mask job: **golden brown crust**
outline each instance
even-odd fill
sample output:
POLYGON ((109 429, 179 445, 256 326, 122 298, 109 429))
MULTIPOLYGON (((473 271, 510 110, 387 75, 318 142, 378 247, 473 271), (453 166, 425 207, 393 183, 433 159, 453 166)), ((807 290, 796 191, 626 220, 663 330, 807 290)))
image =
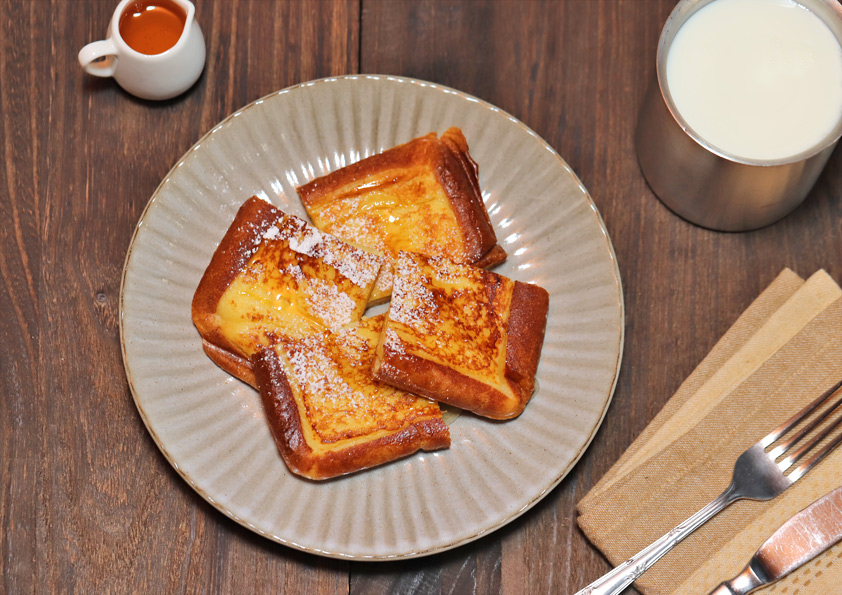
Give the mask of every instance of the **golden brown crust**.
POLYGON ((467 142, 459 127, 451 127, 440 137, 441 159, 436 165, 437 176, 448 195, 460 226, 465 232, 466 240, 469 244, 472 257, 466 264, 472 264, 479 260, 496 245, 496 235, 483 201, 478 181, 478 167, 469 154, 467 142))
POLYGON ((252 357, 252 366, 270 429, 277 446, 287 465, 294 471, 300 469, 312 451, 306 443, 301 419, 287 379, 282 370, 280 360, 273 349, 266 349, 252 357))
POLYGON ((386 344, 383 349, 382 363, 375 371, 375 378, 398 388, 467 410, 485 417, 502 420, 517 416, 524 408, 512 409, 512 398, 488 384, 467 376, 448 366, 411 354, 392 349, 386 344))
POLYGON ((214 355, 209 354, 214 361, 231 374, 240 377, 236 372, 246 364, 237 361, 248 362, 219 330, 216 313, 218 303, 227 288, 260 246, 253 240, 268 230, 277 219, 279 211, 269 203, 252 196, 240 208, 213 255, 194 294, 192 305, 192 319, 202 337, 206 353, 208 352, 207 344, 215 346, 214 355))
POLYGON ((495 245, 484 255, 476 262, 471 264, 477 267, 487 269, 503 262, 507 259, 507 254, 501 246, 495 245))
POLYGON ((544 337, 549 306, 549 295, 546 290, 536 285, 515 281, 509 318, 507 322, 506 377, 518 385, 525 405, 534 388, 534 380, 537 369, 544 337))
POLYGON ((241 356, 220 347, 203 339, 203 349, 208 357, 224 371, 256 388, 257 387, 250 361, 241 356))
POLYGON ((434 132, 376 154, 317 178, 297 188, 298 193, 303 204, 307 210, 332 193, 346 186, 363 179, 374 173, 384 170, 393 169, 405 169, 419 162, 428 160, 429 146, 437 140, 434 132))
POLYGON ((494 273, 408 253, 400 253, 395 294, 374 366, 374 378, 404 389, 494 419, 508 419, 520 415, 531 397, 545 331, 549 302, 548 292, 537 286, 509 280, 494 273))
POLYGON ((302 220, 288 215, 263 200, 252 197, 241 206, 217 248, 195 292, 192 304, 192 318, 202 338, 205 352, 222 369, 254 386, 255 381, 249 360, 249 356, 280 334, 309 332, 352 322, 361 316, 383 258, 365 252, 319 231, 302 220))
MULTIPOLYGON (((464 264, 473 264, 488 256, 485 266, 491 266, 505 260, 505 252, 496 242, 496 236, 482 198, 478 180, 476 164, 469 155, 467 142, 459 128, 451 127, 439 138, 431 133, 362 160, 313 180, 297 189, 303 204, 318 227, 318 218, 313 216, 316 208, 335 193, 381 172, 408 170, 422 165, 431 169, 446 195, 463 238, 464 254, 436 254, 464 264)), ((343 234, 330 228, 324 228, 330 233, 343 234)), ((353 242, 358 238, 342 237, 347 241, 353 242)), ((415 228, 411 233, 419 233, 415 228)))
POLYGON ((252 364, 271 432, 281 455, 291 471, 308 479, 322 480, 358 471, 398 459, 420 450, 433 450, 450 447, 449 429, 440 416, 426 416, 413 420, 400 429, 368 439, 356 439, 351 444, 332 447, 328 444, 316 449, 307 437, 313 435, 304 428, 310 421, 302 419, 300 404, 296 398, 280 357, 274 348, 268 348, 252 357, 252 364))

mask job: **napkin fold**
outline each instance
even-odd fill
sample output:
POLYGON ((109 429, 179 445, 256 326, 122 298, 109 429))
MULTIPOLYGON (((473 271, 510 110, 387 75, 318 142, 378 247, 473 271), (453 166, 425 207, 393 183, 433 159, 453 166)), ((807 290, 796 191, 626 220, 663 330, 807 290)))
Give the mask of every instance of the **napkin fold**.
MULTIPOLYGON (((805 281, 787 269, 750 305, 619 460, 578 504, 580 527, 593 544, 616 566, 700 509, 728 486, 735 460, 739 454, 842 378, 842 289, 822 270, 805 281)), ((636 586, 644 595, 703 594, 740 572, 758 547, 790 516, 842 484, 842 450, 837 450, 781 496, 769 502, 738 501, 702 526, 636 581, 636 586)), ((842 543, 778 583, 765 592, 809 595, 842 592, 842 543)))

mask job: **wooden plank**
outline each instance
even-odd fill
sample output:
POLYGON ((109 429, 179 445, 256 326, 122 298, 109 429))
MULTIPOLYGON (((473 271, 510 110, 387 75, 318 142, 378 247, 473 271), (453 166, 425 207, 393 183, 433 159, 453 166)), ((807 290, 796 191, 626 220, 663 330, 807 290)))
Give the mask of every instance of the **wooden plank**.
POLYGON ((356 595, 379 595, 385 593, 415 594, 438 593, 471 594, 501 593, 501 583, 500 566, 501 546, 497 535, 461 547, 456 550, 428 557, 404 561, 372 564, 355 563, 351 565, 351 575, 350 592, 356 595))
MULTIPOLYGON (((481 97, 518 117, 555 147, 589 186, 602 172, 607 160, 620 158, 630 142, 629 122, 620 130, 606 115, 631 113, 645 82, 643 56, 654 57, 654 46, 647 52, 639 28, 648 26, 648 40, 657 39, 659 16, 629 5, 620 8, 605 2, 402 2, 366 0, 363 7, 361 71, 405 75, 440 83, 481 97), (624 51, 636 55, 634 65, 617 57, 624 51), (631 47, 620 48, 619 41, 631 42, 631 47), (602 134, 603 143, 593 137, 602 134)), ((530 512, 482 542, 493 544, 478 550, 474 544, 440 555, 438 560, 395 566, 393 574, 352 566, 352 594, 383 592, 386 586, 412 587, 400 592, 521 593, 572 592, 585 575, 600 573, 607 565, 583 540, 574 522, 578 479, 570 478, 530 512), (471 568, 473 581, 455 580, 448 568, 471 568), (491 574, 496 578, 490 585, 480 579, 491 574)), ((633 160, 621 173, 639 187, 643 187, 633 160)), ((604 184, 613 191, 622 188, 620 180, 604 184)), ((663 4, 648 3, 653 12, 663 11, 663 4)), ((616 456, 617 446, 607 456, 616 456)))
POLYGON ((169 466, 144 428, 129 393, 121 361, 118 321, 121 270, 134 225, 152 192, 179 156, 220 119, 258 97, 303 80, 358 70, 358 3, 348 0, 317 3, 209 0, 197 3, 197 15, 207 40, 208 60, 203 78, 184 97, 154 104, 130 97, 111 81, 85 76, 76 64, 76 52, 87 42, 103 37, 115 1, 4 2, 0 51, 3 155, 2 188, 9 198, 0 202, 0 244, 2 384, 4 396, 0 403, 0 453, 2 457, 0 591, 14 593, 35 591, 92 593, 269 592, 347 593, 347 564, 301 554, 263 539, 224 517, 198 496, 169 466))
POLYGON ((37 326, 41 307, 38 301, 42 268, 39 232, 45 182, 44 173, 33 166, 45 149, 45 121, 34 118, 45 106, 44 98, 30 92, 44 82, 44 73, 50 70, 49 45, 24 33, 34 7, 28 3, 12 3, 3 7, 0 29, 0 164, 0 322, 0 462, 0 591, 6 593, 24 593, 30 590, 36 569, 36 519, 41 479, 39 471, 41 436, 39 413, 45 400, 37 388, 41 374, 38 361, 41 337, 37 326), (25 87, 30 93, 18 93, 18 87, 25 87))
POLYGON ((807 202, 782 222, 748 234, 722 234, 694 227, 669 212, 648 189, 637 167, 633 139, 637 110, 652 73, 658 34, 674 0, 280 0, 199 0, 196 9, 209 49, 205 74, 186 96, 161 104, 135 100, 110 82, 83 75, 74 55, 85 43, 103 37, 114 0, 0 0, 0 136, 2 148, 0 219, 0 429, 0 592, 70 592, 507 593, 574 592, 609 567, 575 527, 575 503, 618 457, 742 311, 785 265, 805 276, 822 267, 842 281, 842 155, 837 151, 807 202), (317 558, 269 542, 224 517, 190 489, 159 453, 135 410, 123 375, 118 332, 120 272, 133 227, 151 193, 175 161, 221 118, 260 96, 307 79, 358 71, 423 78, 475 94, 520 118, 561 153, 589 189, 613 240, 624 285, 627 325, 624 362, 613 404, 592 446, 561 486, 515 522, 474 543, 425 559, 383 564, 354 564, 317 558))
POLYGON ((660 30, 675 2, 664 0, 516 1, 364 0, 362 16, 362 72, 406 75, 451 86, 483 98, 518 117, 556 148, 587 186, 605 221, 614 244, 624 286, 627 326, 624 363, 612 406, 592 446, 568 478, 542 502, 509 527, 486 539, 500 542, 500 555, 484 561, 471 545, 446 554, 436 563, 416 564, 375 575, 357 565, 352 567, 352 593, 375 593, 382 584, 424 585, 413 592, 451 592, 481 592, 477 584, 467 586, 450 576, 446 567, 499 568, 501 593, 574 592, 609 568, 602 556, 589 545, 576 526, 575 504, 639 433, 736 318, 785 265, 806 276, 822 266, 842 281, 842 245, 839 165, 842 158, 837 151, 805 205, 778 224, 750 233, 726 234, 700 229, 671 214, 650 191, 637 166, 633 140, 636 117, 646 87, 654 73, 654 60, 660 30))

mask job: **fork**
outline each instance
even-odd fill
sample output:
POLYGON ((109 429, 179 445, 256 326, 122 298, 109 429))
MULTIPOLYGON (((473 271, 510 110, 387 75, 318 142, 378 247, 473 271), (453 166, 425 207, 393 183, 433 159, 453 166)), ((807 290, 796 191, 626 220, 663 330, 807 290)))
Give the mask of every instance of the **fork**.
POLYGON ((842 431, 819 449, 816 449, 831 433, 842 425, 842 415, 820 428, 823 423, 842 406, 842 398, 820 412, 800 429, 793 431, 832 398, 842 386, 841 381, 803 409, 742 453, 736 460, 731 483, 725 491, 695 514, 626 561, 574 595, 615 595, 630 585, 658 560, 697 528, 735 501, 742 499, 765 501, 778 496, 816 465, 842 443, 842 431), (768 448, 785 437, 784 441, 772 448, 768 448), (808 454, 812 456, 801 462, 808 454))

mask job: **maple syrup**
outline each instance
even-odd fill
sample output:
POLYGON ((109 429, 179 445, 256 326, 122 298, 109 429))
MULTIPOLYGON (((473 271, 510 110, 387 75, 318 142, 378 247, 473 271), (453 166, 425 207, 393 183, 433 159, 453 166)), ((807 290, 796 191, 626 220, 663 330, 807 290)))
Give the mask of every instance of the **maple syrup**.
POLYGON ((184 10, 177 4, 171 0, 137 0, 128 5, 121 15, 119 22, 119 32, 123 39, 132 49, 143 54, 152 55, 160 54, 172 48, 177 43, 181 36, 185 26, 187 16, 184 10))

